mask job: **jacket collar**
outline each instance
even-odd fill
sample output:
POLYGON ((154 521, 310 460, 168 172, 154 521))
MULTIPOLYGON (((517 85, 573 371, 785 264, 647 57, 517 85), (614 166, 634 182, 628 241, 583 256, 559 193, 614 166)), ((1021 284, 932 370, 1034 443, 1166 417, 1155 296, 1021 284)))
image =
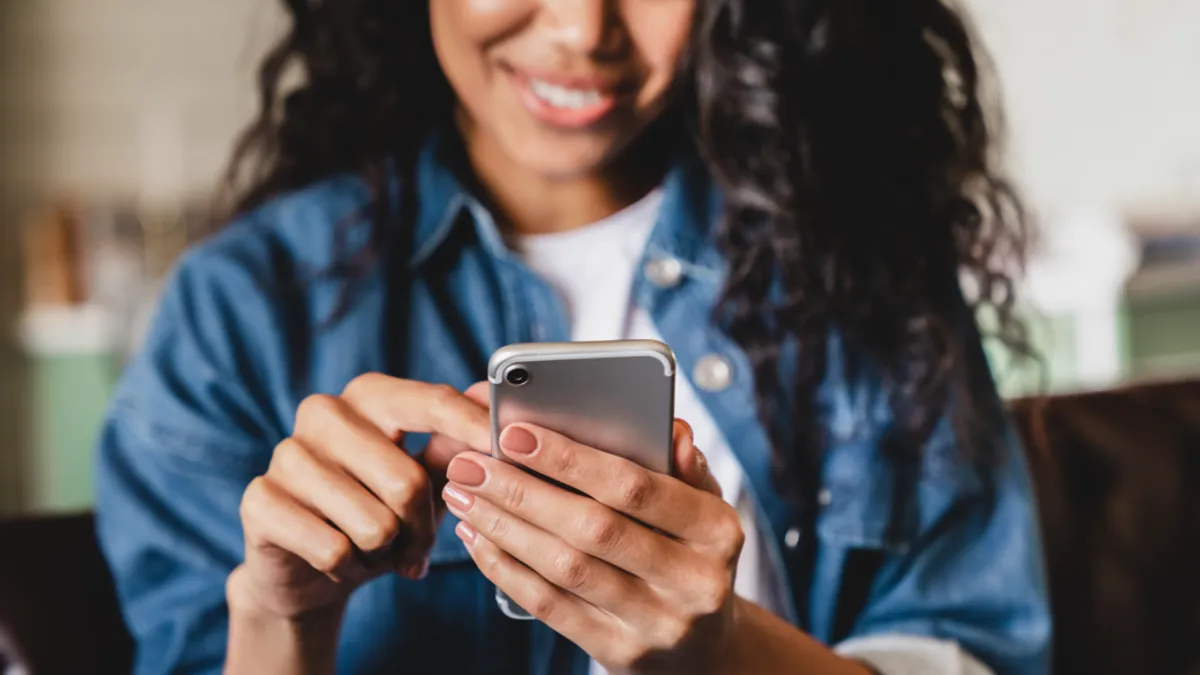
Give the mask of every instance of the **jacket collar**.
MULTIPOLYGON (((446 243, 456 228, 473 226, 482 245, 493 257, 504 258, 511 254, 492 215, 458 178, 454 169, 456 148, 446 132, 436 132, 426 141, 417 160, 416 173, 419 203, 411 267, 417 269, 446 243)), ((661 214, 650 244, 657 253, 677 257, 691 268, 715 272, 720 261, 714 257, 713 234, 723 206, 720 193, 700 159, 689 153, 673 162, 663 182, 664 199, 661 214)))

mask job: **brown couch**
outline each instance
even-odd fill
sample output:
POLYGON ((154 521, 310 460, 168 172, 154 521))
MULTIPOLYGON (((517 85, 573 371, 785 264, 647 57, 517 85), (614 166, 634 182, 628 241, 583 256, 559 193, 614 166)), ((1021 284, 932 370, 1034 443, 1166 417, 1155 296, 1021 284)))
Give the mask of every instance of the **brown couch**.
POLYGON ((1018 401, 1014 406, 1014 417, 1025 442, 1041 508, 1056 626, 1056 673, 1098 675, 1200 675, 1200 381, 1144 384, 1116 391, 1018 401))
POLYGON ((115 675, 130 671, 132 643, 119 614, 110 576, 96 544, 91 515, 83 514, 31 520, 0 522, 0 674, 4 673, 4 665, 21 664, 29 675, 115 675))
MULTIPOLYGON (((1059 675, 1200 675, 1200 385, 1200 381, 1139 386, 1117 391, 1024 400, 1013 403, 1014 418, 1026 445, 1042 511, 1057 632, 1056 671, 1059 675)), ((0 525, 0 661, 22 662, 31 675, 66 675, 129 672, 130 642, 116 610, 110 580, 97 551, 88 515, 0 525)))

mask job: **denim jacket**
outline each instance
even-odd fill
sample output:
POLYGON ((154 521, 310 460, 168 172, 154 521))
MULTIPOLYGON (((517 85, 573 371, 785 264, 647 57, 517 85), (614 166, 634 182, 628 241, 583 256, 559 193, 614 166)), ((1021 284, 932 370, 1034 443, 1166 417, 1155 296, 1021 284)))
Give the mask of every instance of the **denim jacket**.
MULTIPOLYGON (((136 674, 219 673, 228 636, 225 578, 244 557, 238 504, 246 484, 266 470, 274 446, 291 432, 300 399, 313 392, 338 393, 357 374, 375 371, 463 388, 484 378, 487 356, 505 343, 568 340, 568 324, 557 296, 509 251, 488 212, 463 189, 432 139, 417 164, 414 238, 404 254, 388 250, 347 288, 345 279, 323 273, 364 247, 369 226, 354 222, 371 201, 367 186, 355 176, 334 177, 264 205, 186 255, 171 276, 145 343, 121 379, 98 445, 97 529, 138 647, 136 674)), ((940 423, 915 466, 902 466, 880 448, 892 419, 882 378, 864 369, 850 377, 834 340, 818 405, 828 444, 821 463, 820 511, 807 517, 777 490, 771 476, 770 440, 756 409, 751 367, 745 353, 709 320, 726 271, 711 234, 721 197, 699 162, 684 160, 664 180, 664 203, 631 297, 649 313, 687 375, 717 360, 731 368, 732 378, 695 388, 747 473, 773 563, 790 586, 788 619, 823 642, 894 633, 953 640, 1001 675, 1041 675, 1048 671, 1050 630, 1042 556, 1028 478, 1010 429, 996 431, 1005 453, 986 467, 967 459, 947 422, 940 423)), ((388 574, 354 592, 344 617, 337 666, 341 673, 557 674, 586 672, 586 655, 539 623, 509 621, 495 606, 492 587, 476 569, 448 520, 437 535, 430 576, 418 583, 388 574)), ((984 377, 973 400, 1000 407, 990 377, 984 377)), ((984 360, 972 325, 972 358, 984 360)), ((422 439, 410 439, 408 451, 419 451, 422 439)))

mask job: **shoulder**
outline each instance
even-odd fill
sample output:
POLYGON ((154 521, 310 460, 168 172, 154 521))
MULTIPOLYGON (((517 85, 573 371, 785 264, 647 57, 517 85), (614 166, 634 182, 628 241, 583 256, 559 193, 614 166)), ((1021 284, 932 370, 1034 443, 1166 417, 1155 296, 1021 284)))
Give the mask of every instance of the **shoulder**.
POLYGON ((193 274, 202 273, 210 266, 223 267, 231 265, 262 272, 273 271, 282 266, 325 268, 336 262, 336 255, 355 242, 354 235, 367 221, 361 216, 371 201, 371 194, 361 178, 347 174, 329 178, 276 198, 233 220, 214 236, 189 251, 180 266, 193 274))
POLYGON ((160 300, 158 318, 147 337, 147 347, 153 348, 163 332, 191 331, 210 345, 235 344, 240 333, 260 331, 290 305, 312 303, 326 284, 319 282, 338 260, 358 245, 369 224, 361 215, 371 198, 362 180, 348 175, 327 179, 275 199, 235 219, 216 234, 185 252, 167 279, 160 300))
POLYGON ((961 357, 964 361, 955 377, 963 379, 949 382, 947 397, 936 409, 927 412, 929 425, 919 447, 906 449, 895 445, 901 441, 903 420, 897 417, 906 408, 905 391, 897 388, 896 380, 875 358, 832 334, 828 342, 825 376, 817 395, 820 423, 832 455, 847 447, 856 447, 866 454, 860 459, 879 464, 891 465, 906 457, 919 457, 919 476, 975 485, 982 477, 994 477, 995 470, 1013 455, 1011 426, 1005 412, 1005 403, 998 392, 976 328, 971 320, 971 325, 962 331, 961 357))
POLYGON ((990 375, 989 365, 979 346, 963 350, 972 370, 987 375, 974 378, 964 399, 953 395, 935 414, 928 434, 916 448, 898 446, 897 404, 903 405, 892 379, 875 362, 841 344, 831 345, 826 376, 817 399, 826 443, 821 460, 821 475, 825 496, 818 524, 824 540, 852 546, 906 552, 923 536, 948 523, 959 523, 965 513, 984 522, 1006 503, 1027 502, 1030 493, 1021 450, 990 375), (995 420, 979 431, 982 438, 964 438, 964 430, 957 422, 964 405, 970 418, 995 420))
POLYGON ((292 365, 305 359, 307 339, 335 304, 342 282, 325 274, 338 255, 354 244, 355 215, 369 202, 369 195, 360 180, 338 177, 283 196, 235 220, 217 234, 186 252, 165 281, 152 322, 113 399, 127 414, 138 410, 178 429, 241 429, 244 435, 262 438, 278 435, 290 397, 292 365))

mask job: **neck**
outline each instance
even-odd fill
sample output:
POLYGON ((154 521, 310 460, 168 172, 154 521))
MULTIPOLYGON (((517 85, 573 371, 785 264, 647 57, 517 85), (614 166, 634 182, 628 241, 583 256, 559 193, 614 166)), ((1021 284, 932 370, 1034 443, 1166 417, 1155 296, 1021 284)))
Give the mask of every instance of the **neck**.
POLYGON ((513 162, 486 134, 460 121, 459 127, 470 168, 480 194, 504 229, 517 235, 561 232, 583 227, 601 220, 635 203, 661 183, 670 159, 667 148, 649 147, 646 142, 635 144, 598 171, 567 177, 554 177, 534 172, 513 162))

